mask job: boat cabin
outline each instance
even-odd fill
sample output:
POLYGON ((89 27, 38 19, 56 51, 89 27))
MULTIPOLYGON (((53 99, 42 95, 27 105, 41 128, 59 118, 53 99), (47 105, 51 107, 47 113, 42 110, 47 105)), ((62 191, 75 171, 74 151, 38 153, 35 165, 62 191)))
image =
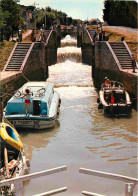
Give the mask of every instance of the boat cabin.
POLYGON ((51 83, 41 82, 28 82, 16 92, 16 94, 8 101, 6 109, 6 114, 4 115, 12 115, 25 114, 25 98, 22 97, 25 95, 25 89, 29 89, 30 93, 31 109, 31 114, 34 115, 48 115, 52 99, 54 95, 54 91, 53 86, 55 86, 51 83))
POLYGON ((118 104, 126 104, 126 94, 124 90, 118 90, 114 91, 110 90, 106 90, 104 93, 104 97, 105 101, 109 104, 111 103, 118 104))

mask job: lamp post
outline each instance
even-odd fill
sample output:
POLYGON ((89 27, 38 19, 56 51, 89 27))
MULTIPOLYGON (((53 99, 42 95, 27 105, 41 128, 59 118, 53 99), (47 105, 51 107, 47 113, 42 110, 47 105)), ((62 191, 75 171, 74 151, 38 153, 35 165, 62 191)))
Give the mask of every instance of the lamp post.
MULTIPOLYGON (((36 18, 37 14, 35 12, 35 34, 36 32, 36 18)), ((34 8, 36 5, 40 5, 39 4, 35 4, 35 1, 34 4, 34 8)))
POLYGON ((45 8, 45 30, 46 28, 46 6, 45 8))

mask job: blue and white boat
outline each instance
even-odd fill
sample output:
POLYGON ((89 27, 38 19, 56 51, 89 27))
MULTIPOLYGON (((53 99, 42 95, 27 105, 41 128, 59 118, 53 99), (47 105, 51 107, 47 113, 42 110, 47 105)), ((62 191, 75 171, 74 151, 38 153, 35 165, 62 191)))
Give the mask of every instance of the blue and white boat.
POLYGON ((58 112, 58 108, 60 105, 60 99, 59 94, 55 91, 54 90, 54 85, 53 83, 43 82, 28 82, 22 86, 7 103, 7 105, 4 111, 4 118, 6 118, 16 127, 32 129, 41 129, 50 128, 54 126, 55 125, 56 117, 58 112), (30 98, 31 114, 28 107, 28 115, 26 115, 25 106, 25 100, 23 97, 25 94, 25 90, 28 89, 31 93, 30 98))

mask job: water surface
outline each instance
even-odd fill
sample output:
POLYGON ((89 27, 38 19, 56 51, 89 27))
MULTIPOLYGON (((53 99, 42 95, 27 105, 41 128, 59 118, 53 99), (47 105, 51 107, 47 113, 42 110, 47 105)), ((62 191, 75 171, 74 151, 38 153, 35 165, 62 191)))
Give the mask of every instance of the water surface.
POLYGON ((123 182, 96 177, 82 174, 79 173, 79 168, 81 167, 94 170, 104 171, 132 177, 136 177, 137 161, 137 147, 136 143, 137 119, 137 114, 135 110, 132 110, 132 114, 130 117, 120 118, 110 118, 103 115, 102 111, 98 111, 97 106, 97 93, 91 77, 91 67, 81 63, 81 49, 76 47, 76 40, 68 35, 62 42, 62 47, 58 49, 58 64, 49 67, 50 78, 47 80, 55 84, 55 90, 60 94, 61 102, 60 112, 56 126, 52 129, 40 131, 31 131, 21 133, 21 138, 23 142, 26 154, 30 161, 30 173, 45 170, 64 165, 67 165, 67 171, 32 180, 24 184, 24 195, 29 196, 43 192, 66 186, 68 187, 68 191, 67 191, 58 195, 71 196, 80 196, 83 190, 111 196, 122 196, 125 192, 125 183, 123 182))

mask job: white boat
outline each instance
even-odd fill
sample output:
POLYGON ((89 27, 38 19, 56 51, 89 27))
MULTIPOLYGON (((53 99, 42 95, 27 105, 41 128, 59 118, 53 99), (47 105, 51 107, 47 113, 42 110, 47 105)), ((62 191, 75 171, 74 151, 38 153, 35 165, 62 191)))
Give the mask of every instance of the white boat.
POLYGON ((104 84, 101 85, 101 89, 99 93, 99 97, 97 101, 99 103, 98 108, 99 109, 103 109, 105 114, 116 116, 120 116, 129 115, 131 113, 132 109, 132 105, 129 94, 128 93, 125 89, 123 84, 116 81, 111 81, 111 85, 107 86, 104 84))
POLYGON ((53 83, 43 82, 27 82, 27 83, 23 85, 7 103, 7 105, 4 111, 4 118, 6 118, 16 127, 31 129, 41 129, 50 128, 54 126, 55 125, 56 117, 58 112, 58 108, 60 105, 60 99, 59 94, 55 91, 54 90, 54 85, 53 83), (22 97, 25 95, 25 91, 27 88, 31 92, 30 101, 31 111, 32 112, 27 115, 26 116, 25 105, 25 99, 22 97))

